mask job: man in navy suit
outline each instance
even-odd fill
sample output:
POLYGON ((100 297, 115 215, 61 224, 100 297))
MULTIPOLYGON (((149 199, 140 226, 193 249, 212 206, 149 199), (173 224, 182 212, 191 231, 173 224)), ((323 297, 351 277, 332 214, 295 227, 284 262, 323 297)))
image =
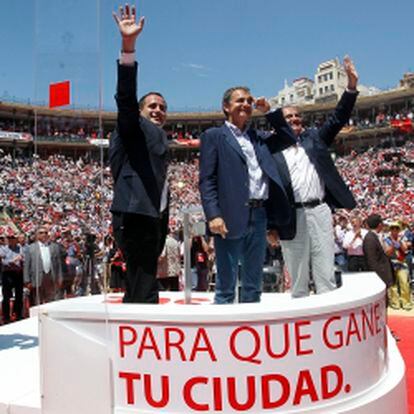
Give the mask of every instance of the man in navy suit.
MULTIPOLYGON (((275 220, 282 224, 288 220, 290 212, 288 201, 275 164, 267 147, 263 136, 249 125, 254 105, 254 99, 247 87, 235 87, 227 90, 223 95, 222 106, 226 119, 224 126, 207 130, 201 137, 200 164, 200 188, 202 203, 210 231, 214 236, 217 270, 215 290, 215 303, 220 304, 233 303, 239 267, 241 272, 241 287, 240 302, 259 302, 262 286, 262 269, 265 255, 267 222, 265 203, 271 193, 273 200, 279 200, 273 205, 277 216, 275 220)), ((257 105, 258 110, 263 111, 262 105, 257 105)))
POLYGON ((122 37, 122 49, 118 67, 118 78, 116 98, 118 109, 117 131, 111 136, 109 154, 111 169, 114 181, 114 196, 112 206, 114 236, 126 260, 127 271, 126 278, 126 290, 123 301, 131 303, 158 303, 158 287, 156 275, 158 257, 163 248, 168 221, 167 160, 168 147, 166 134, 162 127, 166 119, 167 104, 161 94, 154 92, 147 94, 138 103, 136 90, 137 64, 135 60, 135 43, 145 24, 142 17, 137 24, 135 7, 120 7, 118 14, 113 13, 122 37))
POLYGON ((343 94, 332 116, 319 128, 304 129, 302 119, 296 107, 285 107, 269 113, 265 116, 278 134, 278 139, 269 141, 271 151, 278 167, 291 205, 291 220, 285 225, 279 226, 275 220, 277 213, 274 206, 278 200, 269 200, 269 227, 274 229, 269 235, 271 239, 280 238, 284 260, 292 279, 292 297, 300 297, 309 295, 309 280, 311 267, 317 293, 327 292, 336 288, 334 273, 334 240, 331 209, 338 208, 352 209, 355 205, 355 201, 351 193, 339 174, 332 160, 329 149, 339 131, 349 120, 358 94, 357 89, 358 76, 350 57, 345 57, 344 66, 348 81, 347 89, 343 94))

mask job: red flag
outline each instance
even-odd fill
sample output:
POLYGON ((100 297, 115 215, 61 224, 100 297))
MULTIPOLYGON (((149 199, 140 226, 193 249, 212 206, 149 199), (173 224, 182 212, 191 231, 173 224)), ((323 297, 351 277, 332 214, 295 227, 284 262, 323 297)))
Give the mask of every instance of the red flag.
POLYGON ((49 85, 49 107, 52 108, 71 104, 70 103, 70 81, 62 81, 64 82, 53 83, 49 85))

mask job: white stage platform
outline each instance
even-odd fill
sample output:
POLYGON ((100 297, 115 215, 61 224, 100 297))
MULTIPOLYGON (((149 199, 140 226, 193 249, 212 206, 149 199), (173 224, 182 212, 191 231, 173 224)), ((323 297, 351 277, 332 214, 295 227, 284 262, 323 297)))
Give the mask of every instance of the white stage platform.
POLYGON ((357 274, 344 277, 344 287, 327 294, 292 300, 288 294, 264 294, 260 304, 227 305, 211 305, 212 295, 196 293, 193 302, 202 306, 182 305, 183 293, 162 294, 162 305, 119 305, 119 296, 111 294, 105 304, 103 296, 85 297, 56 302, 36 309, 38 316, 0 328, 0 414, 64 414, 157 413, 180 414, 204 412, 211 413, 316 413, 407 414, 404 363, 394 341, 385 329, 384 284, 374 274, 357 274), (41 347, 37 342, 39 331, 41 347))

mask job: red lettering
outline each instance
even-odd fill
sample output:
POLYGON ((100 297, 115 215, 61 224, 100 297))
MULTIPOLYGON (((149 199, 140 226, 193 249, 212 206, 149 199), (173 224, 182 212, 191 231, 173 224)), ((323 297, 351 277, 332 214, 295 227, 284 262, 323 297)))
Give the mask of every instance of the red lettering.
POLYGON ((217 361, 217 359, 212 346, 208 337, 207 333, 204 328, 200 328, 197 332, 197 333, 189 360, 194 361, 196 356, 198 352, 207 352, 209 355, 211 360, 213 361, 217 361), (205 345, 201 345, 201 342, 205 343, 203 344, 205 345))
POLYGON ((296 353, 299 357, 299 355, 304 355, 313 354, 313 350, 311 349, 302 349, 301 346, 301 342, 304 340, 310 339, 312 335, 308 334, 301 334, 301 330, 303 326, 308 326, 312 323, 309 321, 296 321, 294 324, 295 333, 295 337, 296 353))
POLYGON ((135 396, 134 392, 133 383, 134 380, 138 380, 141 378, 140 374, 136 373, 126 372, 119 372, 119 378, 124 379, 126 380, 126 384, 127 404, 131 404, 130 405, 135 403, 135 396))
POLYGON ((273 358, 282 358, 288 353, 290 346, 289 328, 289 324, 285 323, 284 325, 283 323, 284 333, 283 338, 284 348, 278 353, 274 352, 271 346, 272 341, 271 340, 271 332, 270 327, 269 325, 265 325, 265 344, 266 350, 269 356, 273 358))
POLYGON ((153 397, 152 392, 151 379, 151 375, 147 374, 143 374, 144 388, 144 393, 147 401, 149 405, 155 408, 163 408, 168 404, 169 400, 169 380, 168 376, 161 376, 161 396, 160 400, 156 401, 153 397))
POLYGON ((337 338, 337 342, 331 342, 328 333, 329 328, 332 322, 335 321, 341 320, 341 316, 333 316, 326 321, 323 327, 323 341, 326 346, 330 349, 337 349, 342 347, 343 345, 343 334, 341 330, 334 331, 335 337, 337 338))
POLYGON ((329 399, 335 397, 339 393, 342 388, 343 384, 343 373, 341 368, 337 365, 332 364, 332 365, 325 366, 321 368, 321 393, 322 399, 329 399), (331 385, 328 377, 330 373, 336 380, 336 385, 333 386, 331 385))
POLYGON ((362 327, 363 339, 365 340, 367 337, 367 327, 372 337, 374 334, 374 321, 373 312, 373 308, 371 305, 370 310, 370 319, 367 315, 367 313, 364 308, 361 311, 362 323, 362 327))
POLYGON ((299 375, 296 389, 293 401, 293 405, 300 405, 301 401, 304 396, 309 395, 312 402, 318 401, 318 395, 309 370, 303 370, 299 371, 299 375))
POLYGON ((287 402, 290 394, 290 385, 288 380, 285 376, 277 374, 272 374, 268 375, 264 375, 261 379, 262 399, 263 409, 274 409, 279 407, 283 405, 287 402), (278 382, 282 389, 280 397, 277 399, 272 401, 270 391, 270 383, 275 381, 278 382))
POLYGON ((142 338, 139 349, 137 355, 137 359, 141 359, 144 350, 150 350, 154 352, 155 357, 159 360, 161 360, 161 354, 158 348, 151 328, 147 326, 144 330, 142 338), (146 343, 148 340, 148 344, 146 343))
POLYGON ((345 342, 347 347, 350 343, 351 337, 355 335, 356 335, 358 341, 361 342, 361 336, 358 325, 356 320, 355 315, 352 311, 349 316, 348 322, 347 331, 346 341, 345 342))
POLYGON ((195 385, 200 384, 208 384, 208 378, 204 377, 193 377, 185 383, 183 390, 183 396, 184 400, 188 407, 196 411, 209 411, 209 404, 202 404, 195 402, 192 396, 192 390, 195 385))
POLYGON ((173 348, 177 349, 179 354, 182 361, 186 361, 186 356, 184 351, 182 347, 185 337, 184 333, 181 329, 177 328, 165 328, 164 332, 165 344, 165 351, 166 355, 165 356, 167 361, 171 361, 171 349, 173 348), (172 332, 178 335, 178 338, 174 343, 171 337, 172 332))
POLYGON ((136 342, 137 338, 137 334, 135 329, 129 326, 124 326, 120 325, 119 328, 119 343, 120 357, 123 358, 125 357, 125 346, 129 346, 136 342), (126 338, 126 332, 129 332, 131 335, 129 339, 126 338))
MULTIPOLYGON (((228 398, 230 406, 234 409, 238 411, 245 411, 250 409, 254 405, 255 401, 255 376, 247 376, 247 399, 245 403, 238 403, 236 395, 237 395, 236 388, 236 381, 235 377, 227 377, 228 394, 228 398)), ((241 395, 245 395, 244 391, 241 395)))
MULTIPOLYGON (((245 326, 241 326, 233 331, 230 337, 230 350, 232 355, 237 359, 244 362, 247 362, 259 364, 262 362, 258 359, 255 359, 260 351, 260 337, 258 333, 251 327, 245 326), (250 355, 241 355, 238 351, 236 345, 236 340, 239 333, 244 331, 250 333, 254 341, 254 347, 250 355)), ((245 344, 246 340, 242 343, 245 344)))
POLYGON ((213 385, 214 405, 214 410, 217 411, 222 411, 223 409, 222 389, 221 384, 221 379, 218 377, 214 377, 213 380, 213 385))
POLYGON ((378 302, 374 305, 375 323, 376 332, 378 335, 381 331, 381 326, 379 323, 380 317, 380 303, 378 302))

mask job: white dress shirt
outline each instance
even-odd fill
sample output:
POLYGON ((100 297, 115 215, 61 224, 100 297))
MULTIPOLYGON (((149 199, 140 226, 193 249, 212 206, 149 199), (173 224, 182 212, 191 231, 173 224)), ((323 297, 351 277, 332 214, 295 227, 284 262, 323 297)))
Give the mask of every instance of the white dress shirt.
POLYGON ((291 179, 295 202, 305 202, 318 199, 323 200, 325 195, 324 186, 324 182, 319 176, 315 168, 302 146, 298 143, 297 145, 293 145, 282 151, 282 152, 287 164, 291 179))
POLYGON ((354 230, 349 230, 345 235, 343 245, 346 250, 347 250, 348 256, 362 256, 364 255, 363 248, 363 240, 365 237, 368 231, 365 229, 361 229, 361 235, 362 236, 358 237, 354 240, 355 234, 354 230))
POLYGON ((43 266, 43 269, 44 273, 49 273, 51 270, 51 261, 50 246, 39 241, 38 240, 39 245, 41 258, 43 266))
POLYGON ((242 131, 237 127, 226 120, 225 124, 229 129, 239 144, 246 158, 249 178, 249 199, 259 199, 266 200, 268 197, 268 184, 267 177, 263 172, 258 162, 254 147, 249 137, 246 132, 246 130, 242 131))

